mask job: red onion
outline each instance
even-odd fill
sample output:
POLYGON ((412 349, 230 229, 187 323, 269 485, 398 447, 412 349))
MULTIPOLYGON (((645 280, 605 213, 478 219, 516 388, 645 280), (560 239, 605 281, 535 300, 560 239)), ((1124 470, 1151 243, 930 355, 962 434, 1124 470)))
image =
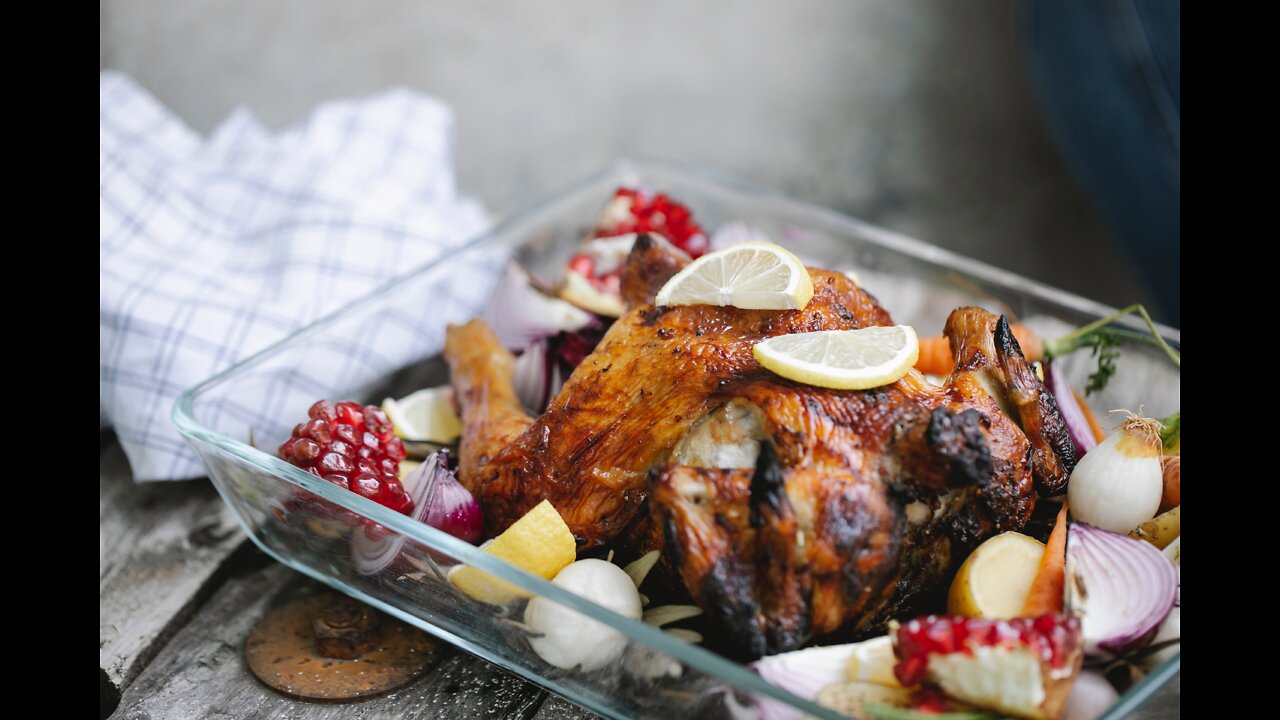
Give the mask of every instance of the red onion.
MULTIPOLYGON (((458 481, 448 466, 448 450, 441 450, 432 454, 402 482, 414 503, 412 518, 473 544, 480 537, 483 527, 483 518, 478 504, 471 495, 458 481)), ((376 524, 372 524, 353 533, 352 544, 352 555, 358 571, 366 575, 375 574, 391 566, 403 550, 407 537, 376 524)))
MULTIPOLYGON (((477 542, 483 531, 483 515, 478 503, 467 489, 460 484, 455 474, 448 466, 448 450, 441 450, 432 457, 440 456, 436 467, 423 475, 421 481, 431 485, 424 523, 470 543, 477 542)), ((431 458, 414 472, 421 472, 431 464, 431 458)))
POLYGON ((1146 641, 1168 614, 1173 604, 1178 585, 1178 573, 1166 557, 1151 544, 1079 522, 1072 522, 1069 527, 1066 560, 1068 607, 1083 614, 1081 620, 1086 653, 1095 656, 1121 655, 1146 641))
POLYGON ((524 348, 537 339, 553 336, 562 331, 573 331, 590 324, 593 315, 569 303, 544 293, 534 286, 527 272, 512 260, 508 265, 485 309, 483 316, 504 346, 511 350, 524 348))
POLYGON ((1073 392, 1059 364, 1052 362, 1045 362, 1047 384, 1057 403, 1059 411, 1067 427, 1070 436, 1075 444, 1079 458, 1098 444, 1085 413, 1079 405, 1073 392))
POLYGON ((550 343, 547 338, 539 338, 529 345, 516 360, 513 373, 513 386, 517 396, 524 408, 534 415, 538 415, 545 411, 546 406, 564 384, 564 375, 557 360, 553 355, 550 343))
MULTIPOLYGON (((813 701, 823 687, 846 680, 846 668, 852 654, 852 645, 815 647, 764 657, 749 665, 762 679, 803 699, 813 701)), ((800 720, 802 713, 767 696, 757 695, 756 700, 760 720, 800 720)))

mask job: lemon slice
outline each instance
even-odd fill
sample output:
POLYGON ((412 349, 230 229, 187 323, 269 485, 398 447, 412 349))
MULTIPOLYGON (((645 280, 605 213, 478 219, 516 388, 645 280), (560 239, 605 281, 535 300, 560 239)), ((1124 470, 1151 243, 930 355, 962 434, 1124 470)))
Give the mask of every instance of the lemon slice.
POLYGON ((838 389, 868 389, 892 383, 903 377, 915 365, 919 351, 917 335, 909 325, 894 326, 781 335, 761 342, 753 346, 753 355, 762 366, 783 377, 815 386, 838 389))
MULTIPOLYGON (((549 501, 544 500, 483 547, 484 551, 533 574, 549 580, 555 577, 558 572, 576 559, 576 542, 566 523, 549 501)), ((502 605, 531 595, 519 587, 475 568, 460 565, 451 569, 446 577, 450 583, 472 598, 489 604, 502 605)))
POLYGON ((395 435, 403 440, 436 442, 442 444, 450 444, 461 435, 461 424, 451 402, 452 390, 449 385, 417 391, 399 400, 385 398, 382 408, 393 424, 395 435))
POLYGON ((772 242, 750 241, 730 246, 698 258, 670 279, 656 295, 655 305, 714 305, 753 309, 783 310, 804 308, 812 298, 813 289, 811 277, 801 261, 792 253, 772 242))

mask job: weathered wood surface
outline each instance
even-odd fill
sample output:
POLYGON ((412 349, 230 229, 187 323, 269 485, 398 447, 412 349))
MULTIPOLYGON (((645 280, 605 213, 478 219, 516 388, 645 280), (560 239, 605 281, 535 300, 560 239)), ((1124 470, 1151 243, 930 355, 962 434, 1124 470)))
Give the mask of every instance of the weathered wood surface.
POLYGON ((226 560, 246 541, 233 516, 207 481, 134 484, 122 447, 112 436, 104 435, 100 442, 100 689, 104 703, 110 704, 217 585, 226 560))
POLYGON ((318 584, 285 567, 272 563, 265 567, 227 581, 127 690, 112 720, 159 720, 176 719, 215 720, 337 719, 384 720, 411 718, 485 718, 523 720, 535 716, 546 698, 546 692, 468 654, 440 645, 447 658, 412 685, 380 698, 353 704, 318 704, 289 699, 261 685, 249 673, 243 661, 243 644, 253 624, 271 608, 318 590, 318 584))

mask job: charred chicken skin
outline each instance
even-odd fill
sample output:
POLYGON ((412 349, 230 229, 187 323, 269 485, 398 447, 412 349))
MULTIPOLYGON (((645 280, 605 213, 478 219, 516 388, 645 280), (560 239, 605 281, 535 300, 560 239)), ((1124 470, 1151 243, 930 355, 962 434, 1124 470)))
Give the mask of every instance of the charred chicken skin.
POLYGON ((752 655, 794 650, 816 635, 861 633, 879 627, 917 596, 939 587, 968 550, 996 532, 1020 529, 1028 519, 1037 495, 1060 492, 1075 461, 1073 447, 1051 397, 1022 355, 1005 319, 978 308, 959 308, 945 327, 958 363, 944 387, 935 387, 913 370, 894 384, 863 391, 832 390, 790 382, 759 367, 751 346, 773 335, 893 324, 891 318, 872 296, 841 274, 810 268, 815 296, 802 311, 769 311, 710 306, 652 307, 653 294, 686 262, 641 235, 630 255, 621 282, 627 310, 578 368, 542 416, 532 419, 522 409, 511 387, 512 358, 481 320, 449 328, 445 348, 463 424, 459 477, 484 507, 487 533, 498 533, 544 498, 556 506, 584 550, 620 540, 643 550, 663 546, 667 561, 695 601, 752 655))

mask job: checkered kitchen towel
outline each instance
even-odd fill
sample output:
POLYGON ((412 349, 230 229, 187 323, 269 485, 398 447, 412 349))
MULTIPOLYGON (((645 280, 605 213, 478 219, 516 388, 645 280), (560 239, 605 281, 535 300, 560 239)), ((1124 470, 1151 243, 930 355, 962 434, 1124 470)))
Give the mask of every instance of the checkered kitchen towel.
MULTIPOLYGON (((128 77, 108 70, 100 78, 100 407, 102 423, 114 426, 138 481, 177 479, 204 475, 201 465, 170 422, 170 410, 181 391, 382 283, 453 248, 482 231, 488 222, 479 203, 456 192, 452 160, 452 113, 440 101, 405 90, 392 90, 368 98, 321 104, 301 126, 270 134, 245 110, 236 110, 209 138, 201 138, 128 77)), ((392 364, 420 357, 424 349, 392 334, 376 350, 392 364)), ((481 306, 472 285, 458 287, 456 298, 481 306)), ((241 407, 242 415, 270 416, 275 407, 241 407)), ((265 398, 236 398, 237 403, 266 402, 265 398)))

